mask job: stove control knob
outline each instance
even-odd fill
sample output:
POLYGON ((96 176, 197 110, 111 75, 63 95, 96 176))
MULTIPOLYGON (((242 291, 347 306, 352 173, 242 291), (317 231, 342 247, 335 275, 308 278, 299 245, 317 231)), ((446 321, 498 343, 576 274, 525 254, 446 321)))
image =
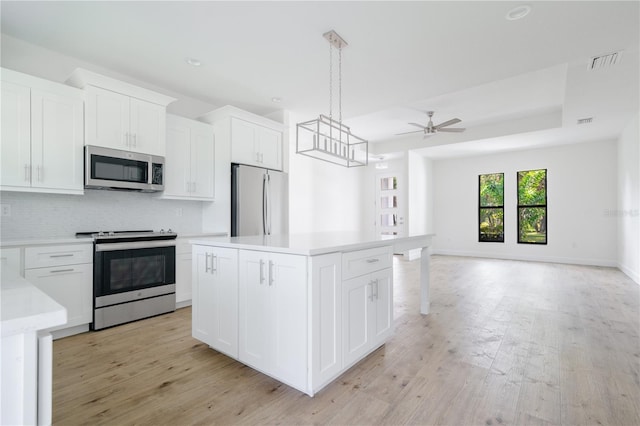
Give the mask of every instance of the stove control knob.
POLYGON ((170 227, 167 231, 167 233, 173 233, 173 232, 170 227))
POLYGON ((99 231, 98 234, 98 236, 105 236, 105 233, 103 231, 99 231))
POLYGON ((115 236, 115 232, 113 231, 111 231, 107 234, 110 236, 115 236))
POLYGON ((166 233, 165 232, 164 229, 161 229, 159 232, 162 234, 166 233))

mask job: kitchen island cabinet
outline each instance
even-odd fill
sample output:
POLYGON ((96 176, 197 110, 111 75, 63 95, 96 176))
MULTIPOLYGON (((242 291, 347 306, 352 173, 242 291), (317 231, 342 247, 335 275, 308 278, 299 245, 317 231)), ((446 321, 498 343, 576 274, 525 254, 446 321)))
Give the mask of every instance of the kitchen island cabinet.
POLYGON ((393 333, 393 292, 392 253, 422 247, 422 291, 423 313, 428 313, 428 251, 432 236, 427 234, 386 239, 346 233, 334 234, 320 234, 229 237, 193 240, 194 293, 193 336, 226 354, 278 380, 312 396, 353 365, 386 342, 393 333), (227 328, 237 334, 237 351, 221 347, 197 330, 213 327, 217 319, 198 313, 219 311, 221 302, 231 306, 229 317, 233 317, 233 308, 237 308, 238 327, 227 328), (209 251, 213 254, 217 250, 237 253, 237 261, 226 263, 226 277, 217 284, 226 288, 224 297, 196 290, 202 280, 196 271, 217 269, 215 262, 202 262, 202 253, 209 251))

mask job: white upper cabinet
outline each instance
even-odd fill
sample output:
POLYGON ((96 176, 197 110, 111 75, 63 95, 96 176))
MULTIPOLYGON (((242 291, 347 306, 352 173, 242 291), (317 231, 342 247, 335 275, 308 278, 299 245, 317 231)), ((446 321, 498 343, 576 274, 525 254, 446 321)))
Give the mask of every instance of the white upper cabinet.
POLYGON ((68 84, 85 90, 86 98, 86 144, 135 152, 164 156, 166 152, 166 106, 176 99, 82 69, 77 69, 67 80, 68 84))
POLYGON ((170 198, 203 200, 214 200, 214 194, 215 152, 213 127, 204 123, 172 115, 167 115, 167 150, 165 162, 166 171, 165 188, 163 197, 170 198))
POLYGON ((230 147, 230 158, 232 163, 244 164, 276 170, 283 170, 283 124, 274 121, 231 106, 225 106, 209 113, 200 118, 201 120, 214 125, 217 143, 230 147))
POLYGON ((86 89, 86 97, 87 115, 86 119, 87 135, 87 144, 123 150, 163 156, 165 155, 165 123, 166 109, 162 106, 89 85, 86 89))
POLYGON ((40 192, 83 193, 83 107, 82 92, 73 88, 2 68, 2 114, 1 167, 1 190, 40 192))
POLYGON ((232 162, 236 163, 252 165, 277 170, 282 170, 282 132, 275 130, 237 118, 231 118, 231 154, 232 162))

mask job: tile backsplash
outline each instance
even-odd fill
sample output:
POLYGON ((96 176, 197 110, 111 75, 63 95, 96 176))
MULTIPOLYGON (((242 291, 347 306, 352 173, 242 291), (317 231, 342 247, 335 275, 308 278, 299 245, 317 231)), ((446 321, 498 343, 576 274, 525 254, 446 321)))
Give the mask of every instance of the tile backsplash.
POLYGON ((0 236, 1 240, 44 238, 63 238, 72 237, 79 231, 148 229, 157 230, 170 228, 179 234, 192 234, 202 232, 202 202, 159 199, 157 194, 99 190, 86 190, 83 196, 70 195, 12 192, 0 191, 0 204, 10 205, 10 216, 0 217, 0 236))

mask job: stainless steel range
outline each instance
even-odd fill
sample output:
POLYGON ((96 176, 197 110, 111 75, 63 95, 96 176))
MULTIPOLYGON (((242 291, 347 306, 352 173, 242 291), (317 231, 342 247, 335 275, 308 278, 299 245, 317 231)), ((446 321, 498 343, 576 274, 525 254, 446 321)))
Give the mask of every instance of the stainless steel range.
POLYGON ((88 237, 94 240, 94 310, 92 330, 97 330, 173 311, 175 310, 175 240, 178 235, 170 230, 157 232, 145 230, 143 231, 91 232, 76 233, 76 237, 88 237))

